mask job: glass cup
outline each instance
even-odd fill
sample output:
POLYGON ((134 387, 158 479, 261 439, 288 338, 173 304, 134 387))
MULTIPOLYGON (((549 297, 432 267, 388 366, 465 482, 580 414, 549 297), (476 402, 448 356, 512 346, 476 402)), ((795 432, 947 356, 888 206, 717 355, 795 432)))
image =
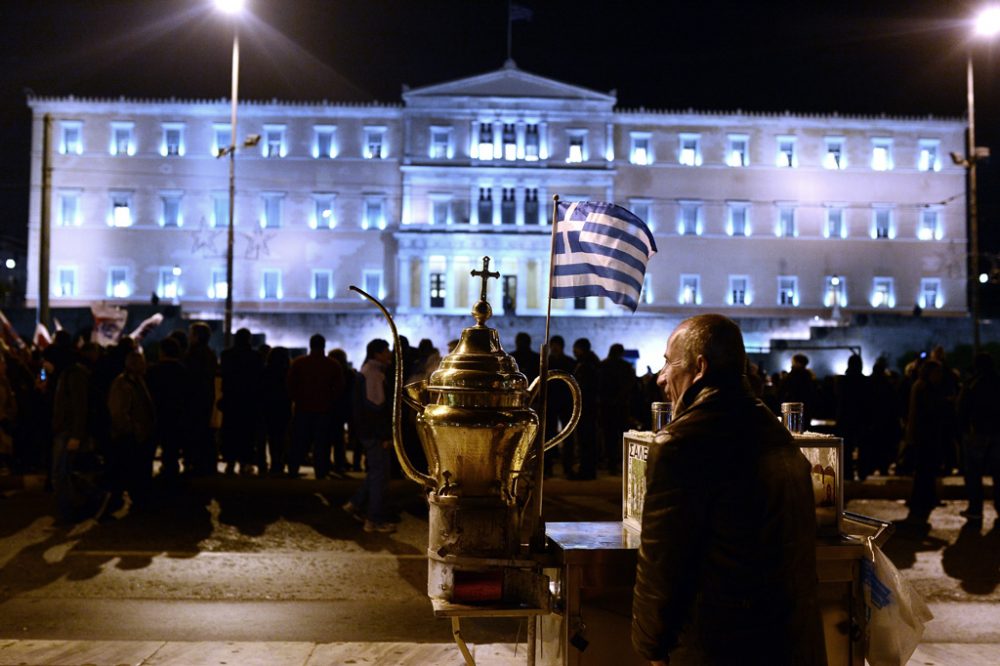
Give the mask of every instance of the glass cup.
POLYGON ((652 423, 652 432, 658 432, 670 423, 672 415, 672 406, 670 402, 653 402, 651 407, 652 423))
POLYGON ((804 403, 798 402, 787 402, 781 404, 781 413, 783 425, 792 433, 803 433, 805 430, 804 415, 804 403))

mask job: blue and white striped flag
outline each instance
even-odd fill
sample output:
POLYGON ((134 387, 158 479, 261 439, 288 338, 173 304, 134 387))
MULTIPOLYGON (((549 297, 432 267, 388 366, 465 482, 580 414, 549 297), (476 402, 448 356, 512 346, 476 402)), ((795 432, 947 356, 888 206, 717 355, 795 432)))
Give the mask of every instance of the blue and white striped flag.
POLYGON ((602 202, 570 202, 558 201, 554 248, 554 268, 551 298, 558 299, 597 296, 605 296, 616 303, 630 308, 633 312, 637 309, 647 263, 656 251, 653 235, 642 220, 626 209, 615 204, 602 202))

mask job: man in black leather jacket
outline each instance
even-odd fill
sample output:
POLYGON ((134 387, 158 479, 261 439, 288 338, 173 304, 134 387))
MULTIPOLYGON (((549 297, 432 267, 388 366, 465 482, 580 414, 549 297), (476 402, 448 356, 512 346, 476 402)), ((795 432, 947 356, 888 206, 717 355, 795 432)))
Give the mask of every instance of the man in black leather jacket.
POLYGON ((685 320, 671 335, 658 381, 675 408, 671 426, 659 433, 650 453, 633 608, 632 642, 639 654, 657 664, 826 664, 825 645, 818 606, 815 552, 815 512, 809 465, 791 437, 765 405, 752 396, 744 377, 747 357, 738 325, 723 316, 708 314, 685 320))

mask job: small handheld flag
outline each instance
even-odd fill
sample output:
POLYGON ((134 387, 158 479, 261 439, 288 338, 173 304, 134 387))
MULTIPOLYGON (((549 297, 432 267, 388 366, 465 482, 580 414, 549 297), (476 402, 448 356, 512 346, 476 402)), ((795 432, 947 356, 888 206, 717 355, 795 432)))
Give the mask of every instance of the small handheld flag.
POLYGON ((594 296, 605 296, 614 302, 627 307, 634 312, 637 308, 648 261, 657 250, 652 234, 644 222, 630 211, 613 203, 597 202, 571 202, 557 201, 554 231, 551 299, 561 299, 594 296))

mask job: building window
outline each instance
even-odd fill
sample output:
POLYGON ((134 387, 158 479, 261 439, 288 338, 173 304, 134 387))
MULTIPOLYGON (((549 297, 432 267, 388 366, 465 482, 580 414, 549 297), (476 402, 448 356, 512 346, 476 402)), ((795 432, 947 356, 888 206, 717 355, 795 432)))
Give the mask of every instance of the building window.
POLYGON ((364 270, 362 281, 366 292, 380 299, 384 299, 386 295, 384 287, 383 270, 364 270))
POLYGON ((477 205, 478 220, 480 224, 492 224, 493 205, 492 198, 492 188, 488 187, 479 187, 479 197, 477 205))
POLYGON ((653 163, 652 142, 652 137, 651 133, 645 132, 630 132, 630 163, 638 165, 650 165, 653 163))
POLYGON ((180 287, 180 280, 181 270, 178 265, 173 267, 161 267, 158 272, 157 295, 163 299, 175 300, 179 298, 181 294, 180 287))
POLYGON ((728 304, 738 306, 747 306, 751 304, 752 300, 749 290, 749 280, 748 276, 740 275, 730 275, 729 278, 728 304))
POLYGON ((702 301, 700 286, 700 275, 696 274, 680 274, 680 283, 678 297, 679 304, 686 305, 700 305, 702 301))
POLYGON ((877 207, 873 209, 871 237, 874 239, 887 239, 896 237, 892 218, 892 209, 885 207, 877 207))
POLYGON ((310 297, 315 300, 331 300, 334 295, 333 283, 331 270, 313 270, 310 291, 310 297))
POLYGON ((895 308, 894 279, 890 277, 873 277, 871 301, 871 305, 876 308, 882 307, 895 308))
POLYGON ((777 210, 777 216, 775 232, 776 236, 781 237, 797 237, 797 231, 795 209, 794 205, 778 205, 777 210))
POLYGON ((918 303, 920 307, 925 309, 930 308, 939 309, 943 307, 944 303, 940 278, 922 278, 920 284, 920 291, 918 299, 918 303))
POLYGON ((447 195, 432 195, 430 202, 431 208, 430 223, 436 225, 446 225, 451 223, 451 198, 447 195))
POLYGON ((878 171, 884 171, 893 169, 893 156, 892 151, 893 143, 892 139, 886 138, 872 138, 872 146, 871 169, 878 171))
POLYGON ((128 271, 127 267, 113 266, 108 268, 107 296, 113 298, 126 298, 130 296, 132 291, 128 278, 128 271))
POLYGON ((226 299, 228 292, 228 285, 226 277, 226 269, 217 267, 212 269, 211 274, 211 281, 208 290, 208 296, 212 299, 226 299))
POLYGON ((264 300, 279 300, 283 298, 282 279, 281 271, 277 269, 264 269, 261 274, 260 298, 264 300))
POLYGON ((749 205, 744 202, 727 202, 727 232, 729 236, 750 236, 749 211, 749 205))
POLYGON ((503 160, 512 161, 517 159, 517 150, 516 125, 512 123, 504 123, 502 131, 502 148, 503 160))
POLYGON ((575 297, 573 300, 573 309, 578 311, 587 310, 587 297, 575 297))
POLYGON ((797 276, 778 276, 778 285, 777 304, 783 306, 791 306, 796 307, 799 305, 798 282, 797 276))
POLYGON ((477 154, 473 154, 473 157, 477 157, 481 160, 488 161, 494 159, 493 126, 491 122, 481 122, 479 125, 479 133, 478 144, 473 147, 477 149, 477 154))
POLYGON ((232 143, 232 135, 230 123, 215 123, 213 126, 213 154, 216 156, 221 156, 227 153, 232 143))
POLYGON ((539 148, 540 143, 539 126, 536 124, 529 124, 525 126, 525 160, 530 161, 537 161, 540 155, 539 148))
POLYGON ((587 131, 580 129, 567 130, 568 148, 568 153, 566 161, 569 163, 580 163, 588 160, 587 147, 587 131))
POLYGON ((749 163, 749 139, 748 135, 732 134, 728 136, 728 142, 726 156, 726 164, 731 167, 746 167, 749 163))
POLYGON ((501 217, 501 224, 508 225, 512 225, 516 223, 516 211, 515 190, 513 187, 507 188, 502 188, 501 217))
POLYGON ((919 212, 919 219, 917 233, 918 240, 940 240, 943 236, 943 231, 940 224, 940 211, 936 209, 924 209, 919 212))
POLYGON ((60 266, 57 270, 57 282, 55 292, 55 296, 68 297, 72 297, 77 295, 78 290, 77 267, 72 267, 60 266))
POLYGON ((845 141, 844 137, 825 137, 825 151, 823 157, 823 167, 827 169, 836 170, 841 170, 846 168, 845 141))
POLYGON ((448 127, 431 127, 430 132, 430 140, 429 157, 432 159, 449 159, 453 156, 452 141, 452 128, 448 127))
POLYGON ((838 275, 825 276, 823 302, 825 307, 843 307, 847 305, 846 279, 838 275))
POLYGON ((921 171, 940 171, 941 167, 940 154, 940 141, 931 139, 921 139, 918 143, 918 155, 917 168, 921 171))
POLYGON ((435 272, 429 274, 430 284, 430 308, 441 308, 445 307, 446 289, 446 283, 445 274, 440 272, 435 272))
POLYGON ((161 151, 161 156, 182 156, 185 154, 184 131, 184 125, 181 123, 165 123, 162 128, 163 132, 161 151))
POLYGON ((538 188, 525 188, 524 213, 524 220, 525 224, 536 225, 540 224, 540 208, 538 198, 538 188))
POLYGON ((111 155, 120 156, 130 156, 135 154, 134 133, 134 123, 130 122, 111 122, 111 141, 109 150, 111 155))
POLYGON ((181 195, 178 193, 171 192, 167 193, 161 193, 161 216, 160 223, 162 227, 180 227, 183 223, 181 212, 181 195))
POLYGON ((61 124, 61 132, 60 153, 66 155, 81 155, 83 151, 82 140, 82 121, 63 121, 61 124))
POLYGON ((132 205, 132 194, 129 192, 111 192, 111 208, 109 222, 109 226, 118 227, 130 227, 133 223, 133 218, 131 209, 132 205))
POLYGON ((797 167, 796 138, 791 136, 779 136, 777 139, 777 147, 776 166, 787 168, 797 167))
POLYGON ((845 209, 840 206, 828 206, 826 209, 826 218, 824 228, 824 237, 829 238, 847 238, 847 227, 845 217, 845 209))
POLYGON ((313 215, 310 220, 310 226, 314 229, 333 229, 336 225, 336 221, 334 205, 335 197, 333 194, 315 194, 313 215))
POLYGON ((264 140, 262 143, 262 153, 264 157, 273 158, 286 157, 286 148, 285 139, 286 129, 284 125, 264 125, 264 140))
POLYGON ((213 212, 211 222, 211 227, 228 227, 229 221, 229 193, 225 192, 217 192, 212 194, 213 208, 213 212))
POLYGON ((337 148, 335 139, 336 133, 336 127, 328 125, 314 125, 313 149, 312 153, 314 158, 319 159, 331 159, 337 157, 337 148))
POLYGON ((702 227, 701 202, 689 201, 682 201, 679 205, 678 234, 682 235, 701 235, 702 231, 702 227))
POLYGON ((647 199, 631 199, 629 202, 629 209, 635 216, 644 221, 649 229, 655 231, 655 225, 652 216, 652 201, 647 199))
POLYGON ((274 229, 282 227, 282 201, 285 196, 281 193, 265 193, 261 195, 262 197, 262 214, 260 220, 260 224, 261 228, 268 228, 274 229))
POLYGON ((380 197, 367 197, 364 201, 363 210, 362 229, 385 229, 386 225, 385 202, 384 198, 380 197))
POLYGON ((679 147, 678 160, 679 164, 687 166, 700 166, 702 163, 702 156, 700 150, 700 134, 682 133, 679 136, 679 147))
POLYGON ((364 151, 364 157, 367 159, 382 159, 386 156, 385 137, 386 129, 382 127, 367 127, 364 131, 365 140, 364 151))
POLYGON ((80 226, 82 222, 80 207, 80 191, 64 191, 59 193, 59 217, 58 222, 59 226, 80 226))
POLYGON ((650 305, 654 303, 654 295, 652 285, 652 274, 648 272, 644 275, 642 289, 640 295, 640 301, 645 304, 650 305))

